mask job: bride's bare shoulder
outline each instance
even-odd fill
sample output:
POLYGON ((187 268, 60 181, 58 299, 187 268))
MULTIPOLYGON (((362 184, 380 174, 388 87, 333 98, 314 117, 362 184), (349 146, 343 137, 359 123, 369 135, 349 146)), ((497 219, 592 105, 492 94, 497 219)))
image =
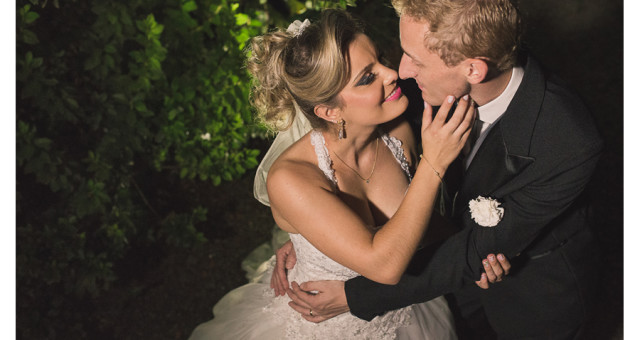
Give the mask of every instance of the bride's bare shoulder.
POLYGON ((306 134, 302 138, 292 145, 279 156, 270 168, 267 179, 267 189, 270 196, 276 191, 280 191, 286 187, 297 187, 301 189, 316 187, 329 187, 330 183, 318 166, 318 161, 311 141, 310 134, 306 134))

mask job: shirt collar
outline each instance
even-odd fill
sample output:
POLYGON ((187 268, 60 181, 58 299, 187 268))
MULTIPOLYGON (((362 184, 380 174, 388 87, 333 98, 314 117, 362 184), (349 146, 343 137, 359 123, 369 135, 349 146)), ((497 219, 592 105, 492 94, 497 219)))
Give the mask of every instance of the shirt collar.
POLYGON ((524 73, 524 68, 517 66, 512 69, 511 78, 506 88, 498 97, 486 104, 478 107, 478 115, 480 120, 486 123, 492 124, 505 113, 508 106, 509 105, 522 81, 524 73))

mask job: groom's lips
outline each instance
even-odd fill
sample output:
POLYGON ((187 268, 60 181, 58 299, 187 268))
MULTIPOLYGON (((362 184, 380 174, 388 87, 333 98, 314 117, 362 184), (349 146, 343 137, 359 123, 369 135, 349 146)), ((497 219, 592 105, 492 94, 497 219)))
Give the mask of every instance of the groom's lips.
POLYGON ((391 94, 386 98, 385 98, 384 102, 394 101, 402 96, 402 92, 400 87, 398 85, 391 94))

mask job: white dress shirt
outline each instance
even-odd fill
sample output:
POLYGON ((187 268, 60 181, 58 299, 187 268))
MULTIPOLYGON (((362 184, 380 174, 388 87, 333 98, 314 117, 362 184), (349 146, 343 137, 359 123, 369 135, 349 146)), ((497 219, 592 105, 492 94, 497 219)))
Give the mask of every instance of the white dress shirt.
POLYGON ((482 124, 480 127, 480 133, 475 143, 471 139, 473 135, 468 139, 467 143, 474 146, 465 156, 465 169, 468 168, 476 153, 482 143, 495 123, 502 117, 514 96, 522 81, 524 73, 524 69, 521 67, 514 67, 512 70, 512 74, 509 82, 506 88, 499 96, 488 103, 478 107, 478 115, 476 120, 476 124, 482 124))

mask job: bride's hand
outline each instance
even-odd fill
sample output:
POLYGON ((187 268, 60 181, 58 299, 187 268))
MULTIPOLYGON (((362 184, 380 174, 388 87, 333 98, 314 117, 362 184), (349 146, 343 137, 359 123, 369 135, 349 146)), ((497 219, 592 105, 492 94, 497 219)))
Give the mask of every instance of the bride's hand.
POLYGON ((276 251, 276 264, 273 270, 271 280, 271 287, 274 291, 275 296, 281 296, 285 295, 286 291, 289 287, 289 283, 287 277, 287 270, 292 270, 297 260, 295 250, 291 241, 287 241, 283 246, 276 251))
POLYGON ((502 281, 504 277, 508 275, 511 268, 510 262, 507 259, 503 254, 499 254, 496 256, 493 254, 489 254, 486 259, 482 261, 485 271, 482 275, 480 280, 475 282, 480 288, 487 289, 489 288, 489 283, 494 283, 502 281))
POLYGON ((296 282, 292 282, 292 288, 287 291, 288 296, 293 300, 289 302, 289 306, 301 314, 303 318, 309 321, 317 323, 327 320, 350 310, 347 303, 346 294, 344 289, 345 285, 344 281, 311 281, 300 284, 299 286, 296 282))
POLYGON ((475 119, 475 107, 473 102, 467 94, 459 100, 455 111, 449 121, 445 121, 455 99, 453 96, 448 96, 444 101, 435 117, 432 118, 432 108, 429 104, 425 102, 425 106, 421 131, 422 138, 423 156, 434 169, 442 174, 446 171, 450 163, 455 159, 462 149, 468 138, 475 119))

